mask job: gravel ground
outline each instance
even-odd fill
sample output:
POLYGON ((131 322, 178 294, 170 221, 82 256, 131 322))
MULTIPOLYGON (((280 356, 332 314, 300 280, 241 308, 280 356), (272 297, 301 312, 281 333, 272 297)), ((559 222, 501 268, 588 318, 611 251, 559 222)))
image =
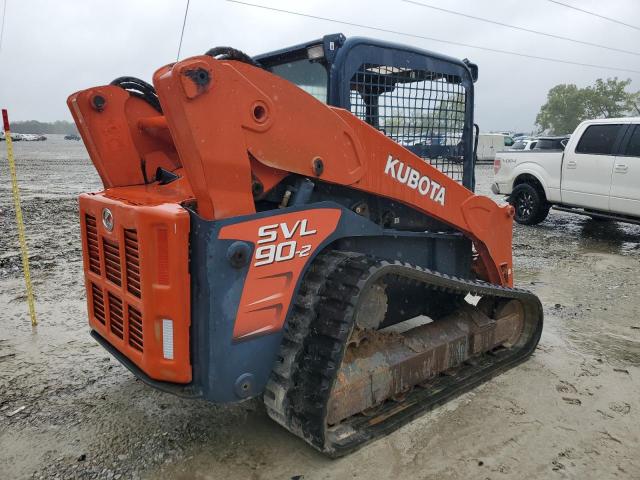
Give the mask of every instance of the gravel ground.
MULTIPOLYGON (((640 478, 640 227, 602 222, 553 211, 547 221, 536 227, 514 227, 515 283, 539 294, 545 309, 545 331, 535 355, 529 361, 344 459, 329 461, 269 420, 259 401, 221 407, 198 401, 182 400, 144 386, 99 347, 88 335, 82 273, 76 195, 82 191, 99 189, 100 183, 82 145, 53 136, 46 142, 15 144, 40 325, 32 331, 27 314, 5 156, 0 163, 0 360, 0 478, 65 478, 287 479, 418 478, 423 479, 640 478)), ((492 167, 479 166, 478 192, 488 194, 492 167)))

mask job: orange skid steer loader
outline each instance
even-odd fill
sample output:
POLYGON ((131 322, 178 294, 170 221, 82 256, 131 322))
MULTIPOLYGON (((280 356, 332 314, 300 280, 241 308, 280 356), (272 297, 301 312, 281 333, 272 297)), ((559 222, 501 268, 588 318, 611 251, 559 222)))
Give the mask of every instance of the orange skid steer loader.
POLYGON ((227 46, 162 67, 153 75, 153 86, 133 77, 120 77, 110 84, 73 93, 67 102, 105 189, 79 197, 89 322, 94 338, 145 383, 168 392, 225 404, 261 396, 271 418, 329 456, 342 456, 524 360, 535 348, 542 330, 542 307, 536 295, 513 287, 511 238, 513 209, 474 194, 474 146, 473 99, 476 65, 404 46, 338 34, 252 58, 227 46))

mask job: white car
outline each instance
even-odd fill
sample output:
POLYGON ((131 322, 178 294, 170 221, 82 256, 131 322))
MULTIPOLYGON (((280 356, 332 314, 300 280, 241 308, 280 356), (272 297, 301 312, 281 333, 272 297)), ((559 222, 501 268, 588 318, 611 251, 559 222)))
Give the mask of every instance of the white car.
POLYGON ((561 210, 602 218, 640 224, 640 117, 590 120, 581 123, 567 142, 564 150, 505 151, 497 155, 494 164, 495 181, 491 188, 494 193, 507 195, 509 201, 515 208, 515 218, 517 222, 529 225, 540 223, 546 218, 551 207, 561 210))
POLYGON ((25 141, 42 141, 47 140, 46 136, 39 134, 13 134, 12 132, 12 140, 15 140, 13 135, 16 135, 18 140, 25 141))
POLYGON ((535 147, 537 143, 537 139, 533 138, 525 138, 527 139, 523 139, 515 141, 515 142, 511 148, 511 150, 517 150, 526 151, 531 150, 535 147))

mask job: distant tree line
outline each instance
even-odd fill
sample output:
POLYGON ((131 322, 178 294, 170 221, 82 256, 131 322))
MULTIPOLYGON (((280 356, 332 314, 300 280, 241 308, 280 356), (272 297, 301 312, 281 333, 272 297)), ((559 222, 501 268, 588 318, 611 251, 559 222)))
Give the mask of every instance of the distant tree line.
POLYGON ((72 122, 59 120, 54 122, 41 122, 34 120, 28 120, 26 121, 19 121, 11 122, 10 127, 12 132, 17 133, 40 134, 77 134, 78 132, 75 123, 72 122))
POLYGON ((597 79, 594 85, 579 89, 575 84, 560 84, 549 90, 546 103, 542 106, 536 118, 536 124, 540 129, 540 131, 558 135, 572 133, 579 123, 587 119, 620 117, 640 115, 640 92, 631 92, 627 91, 632 80, 620 80, 616 77, 605 80, 597 79))

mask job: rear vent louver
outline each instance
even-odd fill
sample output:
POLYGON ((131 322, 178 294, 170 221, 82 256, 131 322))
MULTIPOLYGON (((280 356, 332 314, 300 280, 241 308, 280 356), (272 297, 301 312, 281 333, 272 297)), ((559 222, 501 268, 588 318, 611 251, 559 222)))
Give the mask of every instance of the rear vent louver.
POLYGON ((121 279, 121 275, 120 252, 118 243, 103 238, 103 247, 105 266, 105 270, 106 278, 117 286, 121 286, 122 281, 121 279))
POLYGON ((94 316, 100 323, 105 324, 105 316, 104 299, 103 294, 101 288, 96 285, 92 283, 91 285, 92 289, 92 298, 93 312, 94 316))
POLYGON ((136 297, 141 298, 140 274, 139 259, 139 252, 137 232, 135 229, 128 229, 124 231, 125 247, 125 257, 126 267, 125 271, 126 277, 127 290, 136 297))
MULTIPOLYGON (((84 228, 83 232, 86 242, 86 251, 88 279, 89 314, 92 319, 92 324, 109 342, 119 340, 127 343, 124 350, 136 354, 144 354, 142 294, 139 238, 137 228, 121 228, 105 233, 100 234, 99 216, 84 213, 84 228)), ((168 251, 162 254, 161 264, 168 263, 168 251)), ((161 243, 161 247, 167 250, 167 245, 161 243)), ((116 348, 123 348, 121 344, 116 348)))
POLYGON ((158 283, 165 285, 169 285, 169 264, 168 241, 168 233, 166 229, 157 229, 157 273, 158 283))
POLYGON ((123 307, 122 300, 110 293, 108 293, 109 311, 110 330, 118 337, 122 339, 124 335, 124 328, 123 307))
POLYGON ((97 229, 96 218, 87 214, 85 216, 86 232, 87 250, 89 262, 89 269, 93 272, 99 275, 101 274, 100 263, 100 258, 98 236, 97 229))
POLYGON ((136 309, 131 306, 128 306, 128 320, 129 342, 130 345, 140 351, 143 351, 143 341, 142 320, 142 316, 140 312, 136 309))

